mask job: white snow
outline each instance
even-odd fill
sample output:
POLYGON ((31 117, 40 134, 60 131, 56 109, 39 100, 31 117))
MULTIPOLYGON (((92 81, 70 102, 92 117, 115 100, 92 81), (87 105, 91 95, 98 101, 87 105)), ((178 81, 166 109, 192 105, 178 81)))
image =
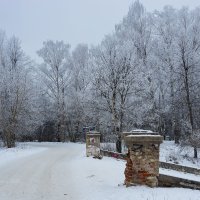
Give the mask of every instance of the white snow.
POLYGON ((100 200, 104 199, 109 200, 130 200, 134 199, 139 200, 189 200, 200 200, 200 191, 178 188, 150 188, 143 186, 131 187, 127 188, 123 185, 124 179, 124 171, 126 162, 124 161, 105 157, 101 160, 90 158, 85 157, 84 153, 74 160, 73 165, 74 170, 77 170, 76 178, 77 182, 81 179, 81 185, 79 193, 83 200, 100 200))
POLYGON ((129 135, 125 137, 131 137, 129 138, 134 137, 161 137, 158 135, 144 135, 140 134, 142 135, 129 135))
POLYGON ((0 148, 0 166, 6 164, 11 161, 12 161, 29 156, 36 154, 47 149, 48 148, 42 147, 35 148, 34 146, 28 145, 28 143, 18 143, 15 148, 0 148))
POLYGON ((149 130, 139 129, 135 129, 130 131, 133 133, 153 133, 153 131, 149 130))
MULTIPOLYGON (((197 159, 194 159, 193 156, 193 148, 189 147, 182 147, 179 145, 177 145, 173 142, 175 141, 164 141, 160 146, 160 161, 173 163, 181 165, 186 166, 197 168, 200 168, 200 158, 197 159)), ((198 148, 198 152, 199 156, 200 157, 200 152, 198 148)))
POLYGON ((5 150, 1 150, 1 154, 3 152, 4 156, 1 155, 0 161, 5 163, 5 165, 0 165, 0 200, 82 200, 164 200, 200 200, 200 191, 196 190, 177 188, 150 188, 143 186, 131 187, 127 188, 123 185, 124 177, 125 161, 105 157, 101 160, 91 158, 85 156, 85 144, 61 144, 51 143, 33 144, 29 143, 26 147, 12 152, 5 150), (5 158, 7 160, 6 156, 8 156, 10 162, 3 162, 5 158), (24 156, 15 157, 15 155, 19 154, 24 156), (27 152, 35 152, 32 155, 27 152))
POLYGON ((182 172, 180 172, 173 170, 161 168, 160 167, 159 172, 162 174, 172 176, 185 179, 192 180, 200 182, 200 175, 191 174, 182 172))

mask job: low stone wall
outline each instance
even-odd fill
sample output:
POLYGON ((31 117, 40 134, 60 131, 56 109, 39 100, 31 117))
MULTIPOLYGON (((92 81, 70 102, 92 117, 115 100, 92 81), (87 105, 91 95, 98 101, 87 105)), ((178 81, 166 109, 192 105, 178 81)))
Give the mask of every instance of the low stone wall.
POLYGON ((160 160, 160 168, 162 168, 174 170, 184 172, 193 174, 200 175, 200 169, 190 167, 184 166, 179 165, 170 163, 162 162, 160 160))
POLYGON ((119 153, 105 150, 101 149, 100 152, 102 156, 113 157, 114 158, 126 160, 127 156, 126 154, 119 153))
MULTIPOLYGON (((200 175, 200 169, 184 166, 179 165, 170 163, 168 163, 160 161, 159 163, 159 167, 162 168, 174 170, 178 171, 183 172, 199 175, 200 175)), ((126 160, 127 159, 127 155, 125 154, 114 152, 102 149, 99 151, 101 151, 101 155, 109 157, 113 157, 114 158, 126 160)))
POLYGON ((178 187, 194 189, 200 190, 200 182, 195 181, 191 180, 189 180, 181 178, 171 176, 167 175, 159 174, 158 181, 158 186, 163 187, 178 187))

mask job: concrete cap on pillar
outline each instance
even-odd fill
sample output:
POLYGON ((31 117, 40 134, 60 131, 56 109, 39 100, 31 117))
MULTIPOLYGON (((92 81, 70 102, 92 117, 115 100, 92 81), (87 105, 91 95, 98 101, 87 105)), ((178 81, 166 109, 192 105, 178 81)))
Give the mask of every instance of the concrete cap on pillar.
POLYGON ((90 136, 100 136, 101 135, 100 132, 94 131, 91 131, 87 132, 87 135, 90 136))
POLYGON ((125 142, 126 146, 132 146, 132 144, 147 144, 145 143, 159 144, 163 142, 163 136, 159 135, 129 135, 125 137, 125 142))

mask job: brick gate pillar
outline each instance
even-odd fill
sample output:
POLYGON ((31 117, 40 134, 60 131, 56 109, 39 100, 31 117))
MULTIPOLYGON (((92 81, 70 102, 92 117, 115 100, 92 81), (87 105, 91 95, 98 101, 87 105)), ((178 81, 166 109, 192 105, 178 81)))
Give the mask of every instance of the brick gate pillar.
POLYGON ((163 140, 163 137, 159 135, 130 135, 125 137, 125 143, 128 148, 128 154, 126 167, 125 172, 125 182, 126 186, 135 185, 137 184, 142 185, 147 185, 151 187, 155 187, 158 186, 159 166, 159 147, 163 140))
POLYGON ((88 157, 91 156, 95 156, 99 157, 100 155, 100 133, 95 131, 90 131, 92 132, 88 132, 86 135, 86 154, 88 157))

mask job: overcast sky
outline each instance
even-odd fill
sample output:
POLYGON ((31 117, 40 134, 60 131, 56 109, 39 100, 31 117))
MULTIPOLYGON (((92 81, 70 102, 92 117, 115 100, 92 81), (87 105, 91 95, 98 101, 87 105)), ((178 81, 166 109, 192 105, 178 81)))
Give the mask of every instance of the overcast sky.
MULTIPOLYGON (((102 40, 105 34, 111 33, 114 29, 114 25, 122 20, 123 16, 127 14, 129 6, 134 0, 0 0, 0 29, 5 30, 7 35, 10 36, 14 35, 20 38, 24 51, 34 59, 38 59, 35 52, 42 47, 42 42, 48 39, 59 40, 63 40, 68 43, 74 48, 78 43, 97 44, 102 40)), ((161 10, 164 5, 171 5, 177 8, 184 6, 188 6, 192 9, 200 4, 200 0, 140 0, 149 12, 156 9, 161 10)))

